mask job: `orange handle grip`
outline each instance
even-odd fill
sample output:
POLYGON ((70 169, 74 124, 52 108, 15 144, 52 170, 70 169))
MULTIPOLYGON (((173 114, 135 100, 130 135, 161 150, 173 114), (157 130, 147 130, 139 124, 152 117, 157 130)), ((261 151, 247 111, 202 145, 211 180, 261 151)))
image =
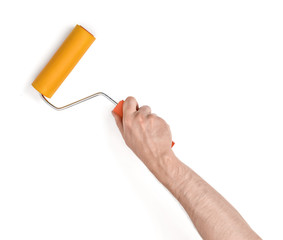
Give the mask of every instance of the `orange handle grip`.
POLYGON ((116 106, 113 110, 113 112, 122 118, 123 118, 123 106, 124 100, 121 100, 116 106))
MULTIPOLYGON (((123 106, 124 100, 121 100, 116 106, 113 110, 113 112, 122 118, 123 118, 123 106)), ((175 144, 172 140, 171 149, 175 144)))

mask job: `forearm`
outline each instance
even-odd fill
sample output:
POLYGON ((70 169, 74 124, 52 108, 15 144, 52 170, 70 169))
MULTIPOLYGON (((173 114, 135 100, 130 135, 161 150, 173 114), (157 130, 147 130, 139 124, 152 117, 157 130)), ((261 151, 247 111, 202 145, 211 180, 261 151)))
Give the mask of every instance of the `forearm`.
POLYGON ((206 240, 234 240, 239 239, 243 240, 247 239, 251 240, 260 239, 252 230, 240 215, 227 201, 199 176, 175 156, 171 148, 172 139, 169 125, 162 119, 156 115, 151 113, 150 107, 146 106, 138 107, 138 104, 133 97, 128 97, 124 103, 123 108, 123 118, 115 114, 114 115, 117 125, 126 143, 156 177, 179 201, 189 215, 202 238, 206 240))
POLYGON ((216 191, 190 168, 183 163, 174 155, 173 151, 162 157, 157 161, 152 161, 156 164, 149 164, 148 167, 150 170, 165 187, 172 193, 185 209, 203 239, 211 240, 232 239, 260 239, 253 231, 237 211, 216 191))

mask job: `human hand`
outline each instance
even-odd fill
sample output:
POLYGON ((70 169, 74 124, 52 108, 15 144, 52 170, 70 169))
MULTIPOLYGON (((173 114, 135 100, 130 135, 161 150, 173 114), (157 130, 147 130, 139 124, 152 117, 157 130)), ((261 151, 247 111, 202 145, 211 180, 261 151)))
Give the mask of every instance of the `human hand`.
POLYGON ((151 113, 151 110, 149 106, 143 106, 139 108, 136 99, 132 97, 128 97, 125 101, 123 105, 123 118, 122 118, 113 112, 112 113, 116 121, 116 123, 128 147, 144 162, 147 167, 152 171, 156 164, 160 164, 160 159, 172 152, 171 148, 172 142, 172 138, 170 129, 168 124, 161 118, 156 115, 151 113))

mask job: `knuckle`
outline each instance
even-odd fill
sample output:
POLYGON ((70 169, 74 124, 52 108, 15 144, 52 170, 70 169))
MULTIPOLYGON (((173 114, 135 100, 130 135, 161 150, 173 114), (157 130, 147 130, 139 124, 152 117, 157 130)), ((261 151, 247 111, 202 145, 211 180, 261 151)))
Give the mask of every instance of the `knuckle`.
POLYGON ((149 116, 148 114, 147 120, 148 118, 149 126, 151 126, 151 128, 155 128, 153 127, 155 126, 157 122, 156 121, 157 119, 155 115, 154 114, 150 114, 149 116))
POLYGON ((128 97, 127 97, 125 101, 130 102, 136 102, 136 99, 134 97, 130 96, 128 97))
POLYGON ((156 115, 154 114, 149 114, 148 117, 151 121, 152 120, 156 119, 156 115))
POLYGON ((154 114, 149 114, 148 116, 148 120, 152 123, 156 121, 157 120, 157 116, 154 114))
POLYGON ((138 123, 143 124, 145 121, 145 115, 143 113, 139 112, 138 111, 135 118, 138 123))
POLYGON ((151 111, 151 108, 147 105, 145 105, 141 108, 145 108, 143 109, 151 111))

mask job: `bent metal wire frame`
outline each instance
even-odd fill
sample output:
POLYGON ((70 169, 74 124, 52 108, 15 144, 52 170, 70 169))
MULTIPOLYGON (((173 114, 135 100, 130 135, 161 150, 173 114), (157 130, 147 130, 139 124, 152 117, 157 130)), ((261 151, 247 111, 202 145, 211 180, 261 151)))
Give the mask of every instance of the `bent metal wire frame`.
POLYGON ((52 108, 58 111, 64 110, 86 101, 98 96, 102 96, 109 100, 111 102, 115 105, 119 104, 111 98, 111 97, 106 94, 102 92, 98 92, 91 95, 76 101, 61 107, 58 107, 49 102, 44 95, 40 94, 43 100, 52 108))

